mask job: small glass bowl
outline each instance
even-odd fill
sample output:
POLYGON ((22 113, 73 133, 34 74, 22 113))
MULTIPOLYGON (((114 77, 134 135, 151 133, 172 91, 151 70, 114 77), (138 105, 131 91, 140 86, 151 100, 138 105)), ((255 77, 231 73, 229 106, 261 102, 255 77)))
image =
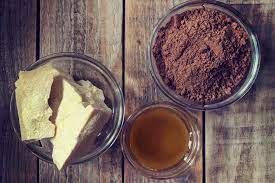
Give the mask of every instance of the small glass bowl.
MULTIPOLYGON (((112 116, 102 129, 101 133, 97 136, 95 144, 91 147, 87 147, 87 154, 83 155, 80 159, 75 160, 69 164, 75 164, 84 162, 98 157, 102 154, 109 148, 110 148, 117 138, 121 130, 123 124, 124 118, 124 101, 122 92, 118 84, 113 76, 109 70, 97 61, 87 56, 79 54, 73 53, 57 53, 42 58, 25 69, 26 71, 31 70, 39 67, 43 65, 51 62, 57 68, 61 71, 70 75, 76 80, 88 80, 94 84, 94 85, 103 90, 106 105, 112 109, 112 116)), ((22 141, 26 146, 34 155, 43 160, 50 163, 53 163, 52 156, 52 144, 48 139, 44 139, 39 141, 22 141)), ((10 115, 13 128, 21 142, 20 128, 17 111, 15 93, 13 92, 10 103, 10 115)))
POLYGON ((150 41, 148 47, 148 63, 150 67, 150 71, 154 81, 155 81, 162 92, 169 98, 173 101, 182 106, 187 107, 191 109, 198 110, 208 110, 217 109, 228 105, 240 99, 249 91, 253 84, 256 79, 259 70, 261 57, 260 46, 257 36, 246 19, 236 10, 234 8, 227 4, 216 1, 206 0, 195 0, 186 2, 172 8, 166 15, 161 18, 155 27, 151 36, 150 41), (153 55, 152 49, 159 30, 167 24, 173 16, 184 12, 190 10, 197 9, 202 7, 217 10, 227 15, 232 18, 240 24, 247 32, 250 40, 252 52, 252 60, 251 64, 250 69, 242 85, 237 88, 234 93, 223 100, 208 104, 200 104, 193 101, 187 99, 177 94, 164 83, 159 73, 156 63, 156 61, 153 55))
POLYGON ((140 173, 148 177, 159 179, 174 178, 183 175, 191 168, 199 154, 201 147, 201 135, 197 119, 193 115, 182 108, 178 105, 173 103, 167 102, 160 103, 152 103, 142 107, 138 109, 130 116, 124 124, 121 136, 121 145, 123 154, 130 164, 133 167, 140 173), (188 154, 187 152, 179 163, 169 168, 161 170, 153 170, 146 167, 139 163, 135 157, 135 155, 131 152, 130 145, 130 136, 131 128, 137 118, 144 112, 150 110, 154 109, 157 108, 162 108, 166 109, 171 110, 180 116, 184 120, 182 120, 189 131, 189 135, 190 141, 188 154))

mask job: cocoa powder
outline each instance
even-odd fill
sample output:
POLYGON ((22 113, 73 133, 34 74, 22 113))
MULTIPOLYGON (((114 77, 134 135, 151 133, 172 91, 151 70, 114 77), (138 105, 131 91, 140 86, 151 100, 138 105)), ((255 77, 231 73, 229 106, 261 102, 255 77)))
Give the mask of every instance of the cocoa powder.
POLYGON ((153 53, 161 76, 165 84, 175 91, 178 94, 190 100, 201 103, 210 103, 221 100, 231 95, 242 82, 246 76, 250 67, 251 57, 251 48, 248 33, 234 19, 219 11, 202 8, 189 11, 173 16, 166 26, 161 28, 157 35, 153 48, 153 53))

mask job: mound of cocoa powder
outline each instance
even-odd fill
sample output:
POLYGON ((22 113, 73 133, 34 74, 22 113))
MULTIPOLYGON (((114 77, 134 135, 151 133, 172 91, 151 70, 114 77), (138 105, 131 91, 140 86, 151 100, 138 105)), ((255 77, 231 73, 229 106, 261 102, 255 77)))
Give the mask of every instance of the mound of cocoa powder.
POLYGON ((249 70, 251 59, 251 47, 248 34, 234 19, 219 11, 202 8, 184 12, 172 17, 165 27, 162 27, 158 33, 153 48, 153 53, 161 76, 166 85, 173 89, 178 94, 190 100, 200 103, 212 103, 223 99, 232 94, 237 87, 243 82, 249 70))

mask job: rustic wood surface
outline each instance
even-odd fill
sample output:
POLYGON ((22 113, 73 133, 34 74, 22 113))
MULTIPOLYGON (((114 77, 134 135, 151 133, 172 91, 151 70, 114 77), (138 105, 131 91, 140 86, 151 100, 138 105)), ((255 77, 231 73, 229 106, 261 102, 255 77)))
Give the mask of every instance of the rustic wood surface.
MULTIPOLYGON (((181 1, 152 0, 148 1, 144 0, 143 1, 127 0, 125 6, 125 79, 125 90, 126 112, 126 117, 134 111, 135 109, 151 102, 164 101, 168 100, 160 91, 156 85, 152 80, 147 62, 147 49, 149 40, 153 29, 159 19, 172 7, 181 2, 181 1)), ((176 179, 164 180, 166 181, 155 180, 141 176, 133 169, 126 160, 124 164, 124 178, 125 182, 136 182, 140 183, 145 182, 202 182, 202 163, 200 158, 196 163, 196 165, 193 169, 183 176, 176 179)), ((196 115, 198 115, 201 123, 201 115, 194 113, 196 115)))
POLYGON ((244 1, 245 5, 237 4, 239 1, 231 1, 234 7, 240 11, 252 24, 262 44, 263 57, 259 75, 253 87, 247 95, 239 101, 225 108, 211 112, 206 112, 206 118, 205 122, 206 128, 206 181, 213 183, 227 182, 268 183, 275 183, 275 89, 275 77, 274 73, 275 67, 275 49, 274 45, 275 41, 275 1, 265 1, 244 1))
MULTIPOLYGON (((40 0, 40 57, 42 57, 57 52, 72 52, 83 53, 96 59, 113 72, 118 82, 122 85, 122 2, 118 2, 105 0, 104 1, 90 0, 69 0, 65 1, 61 0, 40 0)), ((59 173, 55 166, 39 160, 39 182, 69 182, 73 183, 82 182, 122 182, 122 155, 119 144, 117 142, 111 149, 98 159, 78 165, 69 166, 67 169, 59 173)))
MULTIPOLYGON (((153 28, 157 21, 171 8, 185 0, 127 0, 119 1, 97 0, 3 0, 0 4, 0 159, 0 182, 7 183, 12 182, 66 182, 70 183, 81 182, 160 182, 156 180, 146 178, 136 173, 123 158, 118 142, 99 159, 78 165, 71 166, 59 173, 53 165, 40 161, 28 151, 15 136, 9 120, 9 101, 17 73, 31 63, 46 55, 57 52, 71 51, 86 54, 98 60, 110 69, 124 90, 126 102, 126 117, 138 107, 152 101, 161 101, 168 100, 159 90, 152 80, 147 64, 147 44, 153 28)), ((182 177, 161 182, 215 182, 235 182, 270 183, 275 182, 275 121, 275 104, 274 73, 275 67, 274 58, 275 52, 274 48, 275 36, 273 29, 275 28, 275 0, 223 0, 240 10, 243 15, 249 19, 258 34, 262 44, 263 56, 261 68, 256 83, 251 90, 244 98, 228 107, 215 111, 203 113, 193 113, 198 116, 200 124, 205 123, 206 131, 205 157, 199 159, 192 170, 182 177), (203 159, 205 159, 205 167, 203 167, 203 159), (204 171, 206 176, 202 177, 204 171)))
POLYGON ((36 182, 38 169, 37 168, 37 158, 30 153, 22 144, 16 136, 11 125, 9 115, 9 102, 11 94, 14 88, 14 83, 19 71, 36 60, 36 1, 24 1, 13 0, 11 1, 0 1, 0 182, 6 183, 7 182, 36 182))

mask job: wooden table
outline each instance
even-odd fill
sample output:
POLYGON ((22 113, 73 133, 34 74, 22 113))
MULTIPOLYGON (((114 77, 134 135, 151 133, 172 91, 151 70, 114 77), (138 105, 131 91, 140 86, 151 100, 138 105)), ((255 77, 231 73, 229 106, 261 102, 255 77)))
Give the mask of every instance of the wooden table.
MULTIPOLYGON (((111 70, 123 89, 126 102, 126 117, 138 107, 149 102, 167 100, 153 82, 146 61, 147 57, 146 52, 149 37, 155 24, 169 9, 184 1, 178 0, 72 0, 1 0, 0 5, 0 162, 0 182, 4 183, 39 182, 100 182, 104 183, 113 182, 158 182, 160 181, 145 178, 137 174, 123 158, 118 141, 111 149, 98 159, 78 165, 68 167, 65 171, 60 172, 52 165, 39 160, 28 151, 15 136, 9 118, 9 102, 17 72, 43 56, 56 52, 68 51, 83 53, 95 58, 111 70)), ((223 109, 209 112, 194 112, 198 117, 205 136, 201 156, 192 170, 186 175, 180 178, 160 182, 211 182, 215 183, 234 182, 269 183, 275 182, 275 29, 275 0, 229 0, 224 2, 230 3, 249 19, 257 33, 262 44, 263 57, 260 72, 256 83, 251 90, 243 99, 223 109)))

